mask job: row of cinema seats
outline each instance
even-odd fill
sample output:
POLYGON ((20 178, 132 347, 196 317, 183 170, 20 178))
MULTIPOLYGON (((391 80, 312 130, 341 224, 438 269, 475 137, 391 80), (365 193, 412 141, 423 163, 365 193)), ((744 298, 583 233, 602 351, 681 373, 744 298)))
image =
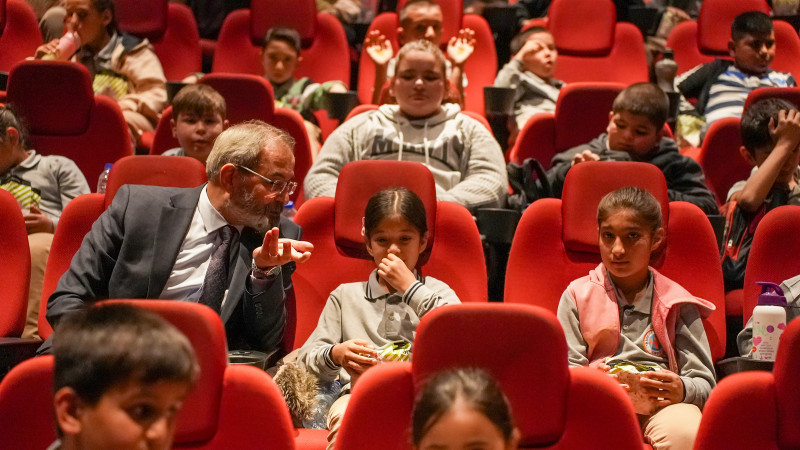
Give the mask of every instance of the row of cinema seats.
MULTIPOLYGON (((725 305, 717 245, 711 225, 697 207, 684 202, 668 202, 664 177, 655 166, 641 163, 599 162, 579 165, 569 174, 562 199, 543 199, 533 203, 525 212, 513 240, 505 283, 504 302, 535 304, 554 312, 561 294, 570 281, 584 275, 599 262, 595 210, 602 195, 624 185, 636 185, 650 190, 661 202, 668 235, 666 249, 651 262, 653 266, 694 293, 713 302, 718 309, 704 322, 715 362, 723 356, 725 348, 725 305)), ((299 266, 293 277, 295 298, 289 300, 289 327, 282 347, 287 352, 301 346, 313 329, 329 293, 342 282, 358 281, 373 268, 371 260, 364 250, 360 219, 368 197, 381 188, 400 185, 415 190, 425 202, 431 234, 428 251, 423 255, 423 273, 446 281, 464 301, 487 302, 487 276, 480 239, 472 216, 458 204, 435 201, 435 189, 431 173, 419 163, 388 161, 360 161, 347 165, 340 176, 336 197, 315 197, 302 205, 294 220, 304 228, 304 238, 316 245, 313 259, 299 266)), ((40 333, 44 339, 52 332, 43 315, 48 298, 94 220, 103 212, 121 184, 132 183, 190 187, 206 181, 203 166, 191 158, 137 156, 124 158, 112 168, 106 194, 87 194, 74 199, 65 209, 55 235, 47 267, 42 298, 40 333)), ((779 282, 800 271, 792 256, 798 254, 797 240, 788 238, 800 228, 800 208, 786 207, 768 215, 757 236, 746 278, 748 287, 757 280, 779 282), (769 255, 781 255, 779 265, 769 255)), ((6 259, 23 262, 3 273, 7 312, 1 316, 14 324, 3 330, 3 336, 19 336, 27 291, 27 247, 24 233, 11 232, 4 234, 6 259)), ((21 229, 19 208, 10 196, 0 191, 8 230, 21 229)), ((756 288, 744 290, 744 312, 752 311, 757 295, 756 288)))
MULTIPOLYGON (((633 184, 650 190, 663 205, 668 237, 666 249, 652 264, 697 295, 711 300, 719 309, 704 322, 715 361, 721 357, 725 346, 724 306, 721 275, 712 229, 698 208, 683 202, 668 202, 663 175, 652 166, 633 163, 596 162, 578 166, 569 175, 562 200, 548 199, 535 202, 525 213, 512 249, 506 285, 506 303, 520 303, 539 306, 553 314, 558 298, 568 282, 582 275, 599 262, 594 212, 601 195, 624 184, 633 184)), ((337 197, 311 199, 300 208, 295 220, 305 228, 304 238, 315 244, 315 255, 294 273, 294 300, 287 305, 290 315, 283 351, 299 348, 313 329, 329 292, 339 283, 361 279, 372 267, 363 250, 360 234, 360 215, 367 198, 376 190, 391 185, 404 185, 417 191, 426 203, 432 239, 422 272, 446 281, 466 303, 486 301, 486 276, 477 229, 468 212, 457 204, 436 201, 431 173, 420 164, 394 161, 363 161, 348 165, 340 178, 337 197)), ((164 167, 174 164, 174 168, 154 172, 150 156, 128 157, 112 168, 107 195, 87 194, 69 204, 58 227, 48 263, 43 298, 45 302, 95 218, 102 212, 120 185, 126 182, 195 185, 205 181, 202 167, 188 158, 160 157, 164 167)), ((764 271, 746 277, 779 281, 800 271, 800 267, 790 267, 798 249, 781 241, 778 245, 768 242, 770 234, 785 238, 786 233, 796 233, 800 224, 800 207, 783 207, 766 216, 753 245, 753 267, 764 271), (776 246, 787 263, 775 271, 776 246)), ((502 356, 500 360, 517 361, 528 353, 520 351, 520 342, 538 342, 539 331, 528 337, 521 332, 508 333, 509 318, 502 320, 502 331, 491 332, 482 319, 472 319, 480 331, 464 333, 466 318, 458 322, 461 331, 443 333, 448 336, 480 336, 480 343, 490 349, 507 348, 516 354, 502 356), (514 345, 496 346, 489 340, 515 338, 514 345)), ((572 419, 551 425, 547 432, 531 424, 534 431, 526 441, 538 445, 570 435, 563 429, 572 419)), ((300 430, 296 441, 307 448, 320 448, 324 441, 324 431, 300 430)), ((564 402, 564 384, 572 386, 562 375, 553 375, 560 380, 546 389, 554 402, 564 402)), ((543 361, 537 352, 535 367, 513 372, 544 374, 543 361)), ((210 406, 213 417, 232 419, 220 405, 210 406)), ((24 291, 24 270, 9 279, 24 291)), ((388 376, 407 378, 400 366, 393 366, 388 376)), ((14 202, 3 216, 11 217, 19 209, 14 202)), ((47 324, 40 319, 42 337, 51 334, 47 324)), ((482 352, 467 345, 474 362, 482 352)), ((24 260, 25 255, 8 255, 6 260, 24 260)), ((459 338, 458 344, 441 348, 461 348, 467 342, 459 338)), ((611 400, 620 393, 601 389, 611 400)), ((565 437, 566 444, 586 436, 565 437)), ((581 377, 580 372, 571 371, 568 377, 581 377)), ((748 292, 754 305, 756 292, 748 292)), ((418 380, 412 367, 410 380, 418 380)), ((565 352, 553 350, 563 360, 565 352)), ((189 441, 203 441, 197 434, 189 441)), ((511 376, 501 370, 497 377, 511 376)), ((0 388, 0 406, 5 396, 0 388)), ((374 388, 385 391, 385 383, 374 388)), ((519 308, 512 315, 524 315, 519 308)), ((415 364, 422 357, 415 353, 415 364)), ((396 393, 393 388, 383 395, 396 393)), ((562 448, 574 448, 570 443, 562 448)))
MULTIPOLYGON (((425 379, 437 371, 455 367, 479 367, 490 372, 508 397, 521 437, 520 448, 574 449, 645 449, 633 407, 622 389, 610 378, 591 368, 567 368, 565 338, 553 314, 541 308, 525 305, 475 303, 438 309, 425 316, 418 327, 413 362, 384 363, 366 372, 355 387, 338 436, 335 449, 375 448, 408 450, 411 411, 415 394, 425 379)), ((224 329, 218 316, 205 306, 192 303, 151 300, 119 300, 159 313, 188 336, 198 355, 202 373, 193 392, 184 400, 183 411, 178 417, 174 448, 214 449, 227 448, 321 449, 325 447, 324 430, 295 430, 278 386, 265 372, 251 366, 227 365, 224 329)), ((746 372, 726 377, 712 392, 705 409, 694 449, 798 448, 800 437, 796 424, 800 417, 800 394, 795 387, 800 371, 800 321, 789 324, 782 337, 773 372, 746 372)), ((18 449, 43 449, 56 439, 52 400, 53 356, 44 356, 21 363, 0 384, 0 434, 3 444, 18 449)))

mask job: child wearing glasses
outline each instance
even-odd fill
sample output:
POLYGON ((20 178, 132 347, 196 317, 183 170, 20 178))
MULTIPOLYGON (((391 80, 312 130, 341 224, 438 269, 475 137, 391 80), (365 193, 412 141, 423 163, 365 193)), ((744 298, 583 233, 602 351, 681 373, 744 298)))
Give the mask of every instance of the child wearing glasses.
POLYGON ((435 45, 425 40, 418 40, 407 44, 398 52, 398 72, 391 82, 390 92, 398 100, 396 105, 383 105, 379 108, 359 115, 344 123, 328 137, 304 182, 306 197, 334 196, 338 176, 343 166, 350 161, 364 159, 401 160, 422 162, 431 170, 436 183, 438 200, 455 202, 470 208, 498 206, 504 202, 507 189, 507 175, 502 151, 490 131, 479 122, 461 113, 457 104, 442 104, 446 88, 444 55, 435 45))

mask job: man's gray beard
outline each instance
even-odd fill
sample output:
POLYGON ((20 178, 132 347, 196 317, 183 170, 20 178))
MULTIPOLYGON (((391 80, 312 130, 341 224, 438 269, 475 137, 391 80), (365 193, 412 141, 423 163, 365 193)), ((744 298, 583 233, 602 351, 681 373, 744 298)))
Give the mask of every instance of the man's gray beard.
POLYGON ((242 225, 254 229, 260 234, 264 234, 271 229, 278 226, 278 223, 273 223, 268 214, 266 208, 258 206, 253 199, 253 194, 250 192, 246 192, 238 198, 232 197, 226 199, 225 206, 233 218, 237 223, 233 225, 242 225))

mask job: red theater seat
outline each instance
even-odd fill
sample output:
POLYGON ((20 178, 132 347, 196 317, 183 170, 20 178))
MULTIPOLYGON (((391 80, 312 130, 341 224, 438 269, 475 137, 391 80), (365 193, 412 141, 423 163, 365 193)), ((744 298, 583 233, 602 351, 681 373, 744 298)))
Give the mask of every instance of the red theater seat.
POLYGON ((35 13, 31 6, 23 0, 3 0, 0 4, 0 44, 0 71, 9 72, 14 65, 34 55, 36 48, 42 44, 42 39, 35 13))
POLYGON ((0 274, 1 298, 0 305, 0 337, 19 337, 22 333, 25 323, 31 267, 26 228, 19 204, 15 198, 7 191, 0 189, 0 219, 3 231, 0 235, 0 260, 8 262, 0 274))

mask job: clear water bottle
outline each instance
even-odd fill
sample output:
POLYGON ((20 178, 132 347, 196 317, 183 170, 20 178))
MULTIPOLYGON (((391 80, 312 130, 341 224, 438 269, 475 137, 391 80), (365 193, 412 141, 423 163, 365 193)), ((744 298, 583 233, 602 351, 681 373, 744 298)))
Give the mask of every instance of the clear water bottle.
POLYGON ((753 335, 753 341, 752 358, 756 360, 775 361, 780 338, 786 326, 786 310, 787 302, 782 290, 777 284, 768 282, 756 282, 763 287, 758 299, 758 305, 754 308, 752 317, 753 335))
POLYGON ((674 53, 672 49, 665 49, 660 60, 655 63, 654 68, 658 86, 666 93, 674 92, 674 81, 677 74, 678 68, 677 62, 674 59, 674 53))
POLYGON ((290 200, 286 203, 282 212, 282 215, 287 218, 291 220, 294 220, 294 218, 297 212, 294 205, 294 202, 290 200))
POLYGON ((100 175, 98 179, 97 189, 97 193, 105 193, 109 174, 113 163, 106 163, 103 171, 100 175))

